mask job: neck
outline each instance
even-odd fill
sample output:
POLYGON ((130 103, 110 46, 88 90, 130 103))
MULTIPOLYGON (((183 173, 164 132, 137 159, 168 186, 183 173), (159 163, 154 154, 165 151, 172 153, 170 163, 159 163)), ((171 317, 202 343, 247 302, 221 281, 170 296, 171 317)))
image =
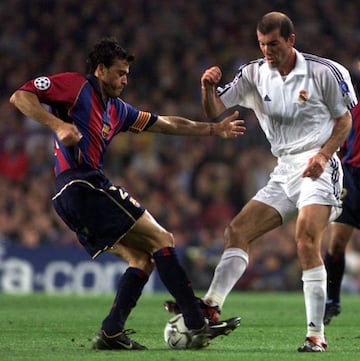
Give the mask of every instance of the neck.
POLYGON ((293 47, 290 51, 290 53, 286 62, 280 69, 279 67, 279 71, 282 76, 286 76, 287 75, 294 69, 296 62, 296 54, 294 49, 293 47))

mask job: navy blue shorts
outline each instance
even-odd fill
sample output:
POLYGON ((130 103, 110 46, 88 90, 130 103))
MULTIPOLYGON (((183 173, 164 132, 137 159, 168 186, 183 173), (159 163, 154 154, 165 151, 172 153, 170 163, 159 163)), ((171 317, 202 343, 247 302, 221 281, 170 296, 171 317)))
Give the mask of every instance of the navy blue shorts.
POLYGON ((80 242, 91 256, 94 258, 110 247, 130 230, 136 221, 144 213, 145 208, 134 199, 124 188, 113 185, 101 171, 76 169, 63 172, 56 178, 56 193, 53 199, 53 204, 56 211, 70 229, 76 233, 80 242))
POLYGON ((360 169, 351 166, 347 164, 343 164, 344 178, 344 185, 345 195, 343 201, 343 210, 340 216, 336 220, 337 223, 341 223, 350 225, 360 230, 360 169))

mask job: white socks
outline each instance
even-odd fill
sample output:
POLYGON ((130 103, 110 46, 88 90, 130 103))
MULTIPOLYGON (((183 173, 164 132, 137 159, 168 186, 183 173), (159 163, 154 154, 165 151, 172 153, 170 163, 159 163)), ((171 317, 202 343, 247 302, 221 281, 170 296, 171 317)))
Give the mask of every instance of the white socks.
POLYGON ((324 329, 323 318, 325 310, 326 296, 326 287, 327 273, 324 265, 304 271, 302 276, 307 320, 307 337, 312 336, 318 337, 324 340, 324 329))
POLYGON ((248 254, 243 250, 239 248, 229 248, 224 251, 220 260, 215 270, 215 273, 211 284, 204 298, 204 302, 212 306, 218 305, 221 310, 226 298, 246 269, 248 264, 248 254))
MULTIPOLYGON (((228 248, 223 253, 219 263, 218 262, 212 282, 206 294, 203 298, 204 302, 212 306, 217 306, 221 309, 226 298, 236 283, 246 270, 248 263, 248 255, 244 250, 237 248, 228 248)), ((302 272, 303 289, 306 309, 307 329, 307 337, 314 336, 319 338, 325 341, 324 336, 324 329, 323 318, 325 310, 326 295, 327 293, 326 287, 327 273, 324 265, 323 265, 302 272)))

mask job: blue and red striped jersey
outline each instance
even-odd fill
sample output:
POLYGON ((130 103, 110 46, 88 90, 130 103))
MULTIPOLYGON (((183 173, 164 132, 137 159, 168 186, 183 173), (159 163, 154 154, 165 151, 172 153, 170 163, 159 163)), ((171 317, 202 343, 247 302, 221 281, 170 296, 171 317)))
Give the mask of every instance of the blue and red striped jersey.
POLYGON ((59 174, 66 170, 84 167, 94 169, 103 169, 103 158, 107 148, 113 137, 120 132, 130 131, 135 132, 141 132, 154 123, 158 119, 156 114, 139 110, 119 98, 109 99, 106 104, 102 97, 97 79, 94 75, 84 76, 78 73, 67 72, 49 76, 43 76, 29 81, 19 88, 36 94, 40 102, 49 106, 52 113, 63 120, 75 124, 83 136, 76 146, 68 147, 63 145, 54 134, 55 166, 55 175, 59 174))
POLYGON ((352 124, 352 128, 348 137, 342 150, 343 152, 342 162, 350 165, 354 167, 360 168, 360 102, 352 110, 352 116, 353 120, 352 124))

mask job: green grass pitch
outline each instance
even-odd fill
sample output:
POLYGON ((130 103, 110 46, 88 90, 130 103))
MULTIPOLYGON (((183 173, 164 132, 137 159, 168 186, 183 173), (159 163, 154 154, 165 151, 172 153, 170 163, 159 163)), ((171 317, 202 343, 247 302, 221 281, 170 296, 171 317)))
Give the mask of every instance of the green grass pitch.
POLYGON ((242 325, 230 335, 215 339, 208 348, 196 351, 187 350, 183 351, 169 350, 163 340, 163 329, 170 316, 162 307, 162 302, 170 297, 165 293, 144 294, 128 320, 127 327, 138 331, 131 337, 148 347, 148 351, 95 351, 91 349, 91 339, 98 330, 102 319, 108 311, 112 301, 112 295, 98 296, 81 296, 71 295, 65 296, 37 294, 20 296, 0 294, 0 317, 2 328, 0 335, 0 360, 5 361, 19 360, 54 361, 93 360, 160 361, 210 361, 214 360, 229 361, 261 360, 278 361, 303 360, 307 359, 347 361, 360 360, 360 300, 358 295, 343 295, 343 312, 325 329, 329 343, 329 352, 321 354, 301 354, 295 350, 303 341, 306 331, 303 297, 301 293, 247 293, 233 292, 226 301, 223 312, 223 319, 238 315, 242 317, 242 325))

